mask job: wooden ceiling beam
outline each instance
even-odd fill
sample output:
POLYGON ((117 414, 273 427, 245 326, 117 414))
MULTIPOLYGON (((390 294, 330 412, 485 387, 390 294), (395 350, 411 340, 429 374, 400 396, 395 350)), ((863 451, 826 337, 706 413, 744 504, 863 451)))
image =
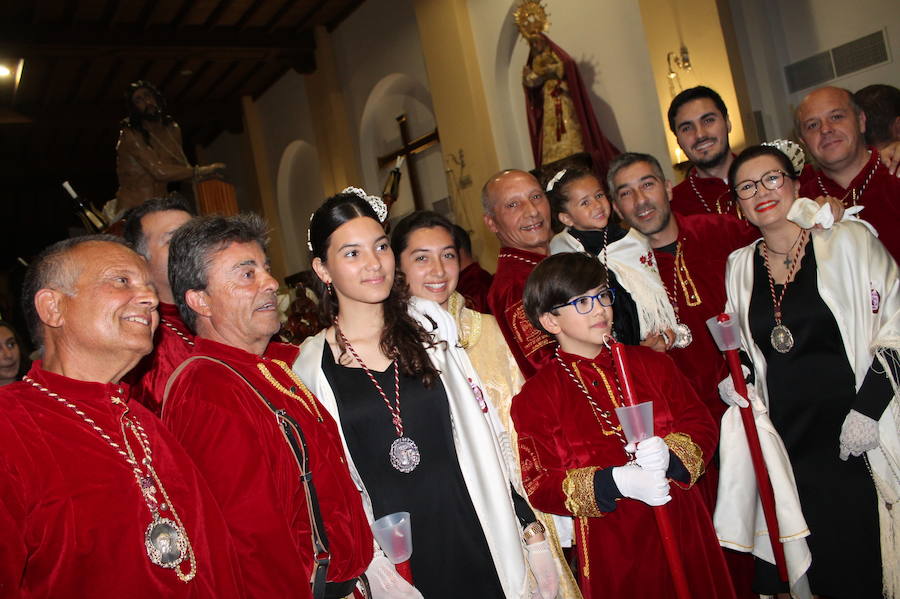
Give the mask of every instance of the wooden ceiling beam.
POLYGON ((80 24, 76 29, 54 25, 23 26, 19 24, 2 24, 0 28, 0 55, 16 56, 27 59, 36 56, 95 57, 99 52, 141 58, 183 58, 192 56, 210 60, 264 60, 281 59, 293 61, 299 56, 314 56, 315 44, 313 32, 282 31, 268 32, 259 28, 241 30, 234 27, 219 27, 208 29, 197 27, 184 27, 178 28, 154 26, 144 31, 129 27, 116 27, 112 29, 92 24, 80 24))
MULTIPOLYGON (((17 107, 16 112, 31 119, 31 123, 0 123, 4 127, 58 128, 62 129, 118 126, 118 120, 126 116, 124 103, 59 104, 40 106, 29 106, 25 105, 17 107)), ((179 123, 186 126, 195 123, 202 123, 216 119, 225 120, 233 113, 240 113, 240 103, 236 100, 228 102, 204 102, 180 105, 176 102, 169 106, 167 111, 172 114, 179 123)))

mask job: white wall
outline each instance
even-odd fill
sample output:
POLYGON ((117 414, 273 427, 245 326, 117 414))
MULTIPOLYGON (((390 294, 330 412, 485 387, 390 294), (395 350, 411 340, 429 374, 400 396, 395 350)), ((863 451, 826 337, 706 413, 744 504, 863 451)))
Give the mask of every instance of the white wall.
MULTIPOLYGON (((554 0, 546 3, 552 21, 548 36, 569 53, 578 64, 582 78, 588 87, 600 127, 611 141, 622 150, 650 153, 660 158, 669 175, 664 125, 660 118, 656 92, 639 5, 635 1, 605 0, 554 0)), ((500 163, 504 167, 529 168, 534 167, 528 134, 521 77, 528 53, 528 45, 519 35, 511 18, 519 0, 469 0, 469 10, 500 163)))
MULTIPOLYGON (((414 139, 431 132, 436 127, 425 64, 414 11, 410 0, 367 0, 332 33, 338 81, 347 101, 352 134, 357 147, 364 180, 358 183, 371 193, 380 194, 392 164, 379 170, 376 159, 398 149, 401 144, 399 129, 394 119, 402 113, 407 114, 410 139, 414 139)), ((414 157, 425 206, 448 195, 440 147, 436 146, 414 157)), ((409 179, 408 164, 404 164, 398 204, 392 209, 392 219, 413 210, 409 179)))
POLYGON ((737 35, 753 108, 762 111, 767 135, 770 139, 789 135, 792 129, 792 110, 810 89, 788 94, 783 69, 787 65, 884 28, 888 45, 889 61, 828 82, 854 91, 874 83, 884 83, 900 87, 900 9, 896 0, 800 0, 730 0, 737 35))

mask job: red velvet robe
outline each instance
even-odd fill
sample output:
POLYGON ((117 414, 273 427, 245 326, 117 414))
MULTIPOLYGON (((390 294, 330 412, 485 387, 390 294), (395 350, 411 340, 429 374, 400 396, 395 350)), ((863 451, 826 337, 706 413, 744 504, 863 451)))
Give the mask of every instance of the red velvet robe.
MULTIPOLYGON (((186 530, 196 558, 196 577, 188 583, 180 581, 174 571, 151 563, 144 545, 144 534, 152 519, 130 465, 71 409, 24 381, 0 388, 0 540, 0 597, 181 598, 242 597, 239 566, 232 541, 216 499, 183 449, 155 416, 135 402, 129 401, 130 414, 141 424, 149 438, 153 466, 186 530)), ((120 418, 124 408, 111 402, 113 396, 128 399, 128 384, 107 384, 79 381, 42 370, 42 361, 35 362, 27 376, 73 403, 123 448, 120 418)), ((142 455, 138 442, 129 433, 128 442, 138 455, 142 455)), ((188 564, 182 563, 183 573, 189 570, 188 564)))
POLYGON ((691 293, 691 300, 679 284, 676 288, 675 255, 656 250, 653 253, 663 282, 671 299, 676 299, 679 320, 690 328, 694 339, 688 347, 680 349, 673 348, 668 352, 684 375, 689 379, 718 424, 727 406, 720 400, 717 385, 728 373, 724 357, 717 347, 706 325, 707 319, 722 312, 726 302, 725 275, 727 259, 731 252, 748 244, 760 236, 759 231, 745 221, 730 216, 704 215, 682 216, 676 214, 683 257, 689 275, 697 291, 697 298, 691 293))
MULTIPOLYGON (((554 358, 529 380, 513 400, 511 414, 517 433, 523 483, 533 506, 541 511, 576 517, 575 529, 579 563, 579 583, 585 598, 675 598, 673 583, 653 512, 653 508, 633 498, 618 500, 614 511, 601 514, 594 501, 593 486, 581 487, 574 500, 569 502, 564 483, 573 472, 587 468, 590 482, 593 470, 623 465, 628 461, 621 440, 594 412, 586 397, 554 358)), ((664 438, 672 432, 690 436, 690 449, 695 460, 681 460, 695 475, 714 452, 717 439, 717 427, 685 378, 669 358, 646 347, 627 346, 626 351, 638 401, 654 401, 654 433, 664 438)), ((693 596, 706 599, 735 596, 709 513, 697 490, 673 481, 670 486, 672 500, 665 507, 669 511, 693 596)), ((613 425, 619 425, 613 408, 621 404, 608 350, 593 360, 561 352, 562 359, 583 382, 600 408, 609 411, 613 425)))
POLYGON ((870 159, 851 182, 849 189, 845 189, 821 172, 807 164, 801 174, 800 197, 815 198, 823 194, 823 188, 830 196, 843 199, 846 206, 853 206, 852 195, 848 195, 850 189, 858 193, 862 189, 862 194, 857 199, 857 205, 862 205, 865 209, 857 215, 871 224, 877 230, 879 239, 896 261, 900 262, 900 179, 890 174, 886 166, 882 163, 877 149, 869 147, 871 154, 870 159), (863 187, 874 165, 875 171, 867 185, 863 187))
POLYGON ((456 289, 466 300, 466 306, 478 312, 489 314, 491 313, 487 298, 493 279, 493 275, 478 264, 478 262, 473 262, 460 272, 456 289))
POLYGON ((534 375, 540 367, 552 357, 554 340, 531 325, 525 313, 523 303, 523 295, 526 279, 537 264, 547 256, 523 250, 504 247, 499 252, 497 269, 488 296, 488 304, 513 355, 523 375, 527 379, 534 375))
POLYGON ((731 189, 727 182, 717 177, 699 177, 695 168, 691 168, 686 178, 673 188, 671 203, 672 211, 682 215, 705 214, 730 214, 734 216, 738 216, 737 205, 733 198, 731 189), (697 191, 690 185, 692 181, 697 191), (697 196, 702 196, 703 201, 697 196))
POLYGON ((162 396, 167 380, 176 367, 192 353, 194 335, 182 320, 176 305, 159 302, 160 323, 154 335, 154 350, 142 359, 136 367, 128 374, 127 379, 131 386, 131 397, 139 402, 157 415, 160 414, 162 396))
MULTIPOLYGON (((201 359, 190 362, 174 381, 163 409, 163 419, 190 454, 220 501, 244 569, 245 585, 257 597, 311 597, 310 580, 313 569, 313 552, 307 503, 295 458, 269 410, 245 383, 220 364, 201 359)), ((373 555, 373 539, 358 489, 350 477, 336 424, 330 416, 309 391, 299 385, 274 360, 282 360, 289 372, 299 348, 279 343, 270 344, 263 358, 198 336, 195 348, 197 354, 219 358, 243 374, 276 408, 284 409, 300 424, 309 448, 309 462, 329 543, 331 562, 328 572, 328 581, 344 581, 363 574, 373 555), (275 388, 257 366, 262 365, 282 386, 307 400, 304 404, 275 388)))

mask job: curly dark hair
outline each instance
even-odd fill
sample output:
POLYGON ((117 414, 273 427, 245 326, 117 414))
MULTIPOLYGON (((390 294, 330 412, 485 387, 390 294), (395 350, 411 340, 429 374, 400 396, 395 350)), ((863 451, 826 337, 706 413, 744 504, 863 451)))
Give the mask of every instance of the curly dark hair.
MULTIPOLYGON (((410 296, 408 285, 402 272, 396 269, 388 297, 382 302, 384 323, 379 346, 383 354, 396 362, 400 372, 407 376, 420 378, 427 387, 431 387, 440 373, 431 362, 426 349, 435 345, 435 341, 408 312, 407 307, 410 296)), ((323 264, 327 264, 327 254, 331 236, 338 227, 355 218, 364 217, 380 222, 375 212, 366 201, 354 194, 341 193, 327 199, 322 206, 315 211, 310 222, 309 237, 312 259, 318 258, 323 264)), ((321 279, 316 282, 315 290, 320 299, 319 305, 322 321, 330 325, 334 324, 339 314, 339 303, 321 279)), ((343 342, 338 336, 337 343, 341 350, 341 358, 347 352, 343 342)))

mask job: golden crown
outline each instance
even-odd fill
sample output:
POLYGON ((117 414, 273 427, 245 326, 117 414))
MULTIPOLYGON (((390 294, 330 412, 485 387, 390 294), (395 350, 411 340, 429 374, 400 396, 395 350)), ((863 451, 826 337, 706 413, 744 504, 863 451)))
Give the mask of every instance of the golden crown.
POLYGON ((516 24, 522 36, 529 37, 549 30, 549 22, 548 15, 544 6, 538 0, 524 0, 516 9, 513 16, 516 24))

